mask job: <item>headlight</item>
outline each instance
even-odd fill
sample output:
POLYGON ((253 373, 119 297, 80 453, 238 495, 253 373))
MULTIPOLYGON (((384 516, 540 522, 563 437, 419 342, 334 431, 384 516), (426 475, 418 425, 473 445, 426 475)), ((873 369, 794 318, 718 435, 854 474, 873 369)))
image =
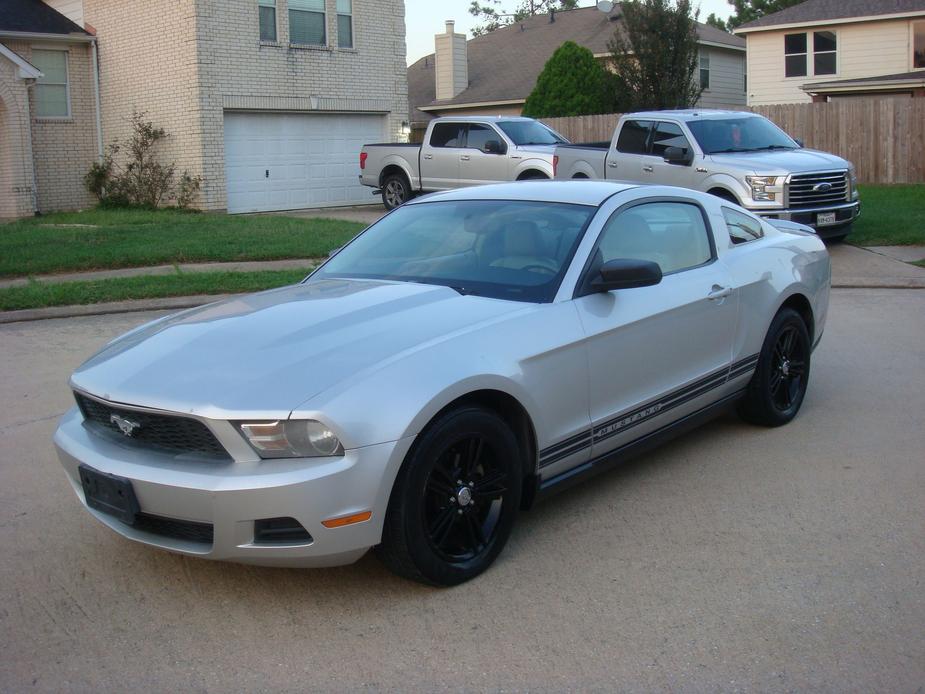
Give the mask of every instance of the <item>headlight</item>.
POLYGON ((263 458, 318 457, 343 456, 345 451, 339 440, 327 426, 315 420, 288 420, 236 424, 239 429, 254 450, 263 458))
POLYGON ((778 192, 783 191, 776 189, 778 181, 781 177, 773 176, 746 176, 745 179, 751 190, 752 199, 756 201, 774 201, 778 192))
POLYGON ((850 199, 855 199, 858 197, 857 182, 858 184, 856 170, 853 165, 849 165, 848 171, 849 183, 850 199))

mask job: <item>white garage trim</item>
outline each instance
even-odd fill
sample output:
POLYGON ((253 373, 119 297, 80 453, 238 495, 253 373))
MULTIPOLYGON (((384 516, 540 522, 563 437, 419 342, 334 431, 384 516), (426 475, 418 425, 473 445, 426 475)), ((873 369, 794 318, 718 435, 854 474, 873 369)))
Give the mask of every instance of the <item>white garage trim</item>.
POLYGON ((369 189, 358 184, 359 154, 363 144, 382 141, 386 132, 386 116, 377 114, 336 113, 224 112, 225 167, 228 211, 234 213, 351 205, 375 202, 369 189))

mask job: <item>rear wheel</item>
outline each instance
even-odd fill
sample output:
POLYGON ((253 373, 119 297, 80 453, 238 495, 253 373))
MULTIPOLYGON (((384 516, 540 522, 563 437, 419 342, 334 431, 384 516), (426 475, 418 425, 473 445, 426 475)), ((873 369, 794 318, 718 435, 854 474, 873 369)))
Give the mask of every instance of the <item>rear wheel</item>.
POLYGON ((391 210, 403 204, 410 198, 411 194, 410 185, 404 175, 395 173, 387 175, 383 182, 381 194, 384 206, 387 210, 391 210))
POLYGON ((489 567, 503 548, 511 532, 520 503, 521 487, 520 453, 515 437, 506 424, 492 412, 478 407, 465 407, 445 414, 424 432, 399 473, 389 502, 381 544, 376 549, 377 556, 394 572, 407 578, 436 585, 452 586, 473 578, 489 567))
POLYGON ((798 313, 790 308, 783 308, 775 317, 770 327, 760 354, 756 371, 748 387, 747 394, 738 407, 740 415, 745 421, 766 426, 779 426, 787 423, 795 417, 803 402, 810 372, 811 340, 807 327, 798 313))

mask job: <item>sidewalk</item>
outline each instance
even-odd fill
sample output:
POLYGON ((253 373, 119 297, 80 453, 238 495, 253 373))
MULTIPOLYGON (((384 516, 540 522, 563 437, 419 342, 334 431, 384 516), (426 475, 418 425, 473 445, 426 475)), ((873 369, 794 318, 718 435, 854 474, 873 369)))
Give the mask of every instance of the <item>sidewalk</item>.
MULTIPOLYGON (((828 248, 832 262, 832 288, 845 288, 925 289, 925 269, 902 261, 899 257, 915 259, 925 258, 925 247, 919 246, 863 248, 842 243, 832 245, 828 248)), ((122 277, 218 271, 247 272, 266 270, 309 269, 322 261, 318 258, 216 263, 196 263, 54 275, 36 276, 35 281, 50 283, 97 280, 122 277)), ((227 295, 199 295, 193 296, 123 301, 109 303, 54 307, 5 312, 0 312, 0 324, 53 318, 155 310, 177 310, 220 300, 227 295)), ((0 280, 0 288, 28 285, 29 279, 0 280)))

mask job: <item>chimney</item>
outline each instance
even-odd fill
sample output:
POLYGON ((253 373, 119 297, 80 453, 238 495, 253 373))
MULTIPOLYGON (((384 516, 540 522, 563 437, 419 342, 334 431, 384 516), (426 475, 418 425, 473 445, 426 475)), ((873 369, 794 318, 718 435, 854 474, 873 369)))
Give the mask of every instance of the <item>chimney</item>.
POLYGON ((446 33, 435 35, 435 64, 436 100, 442 100, 451 99, 463 91, 468 87, 467 43, 465 34, 459 34, 454 31, 455 24, 454 20, 446 20, 446 33))

